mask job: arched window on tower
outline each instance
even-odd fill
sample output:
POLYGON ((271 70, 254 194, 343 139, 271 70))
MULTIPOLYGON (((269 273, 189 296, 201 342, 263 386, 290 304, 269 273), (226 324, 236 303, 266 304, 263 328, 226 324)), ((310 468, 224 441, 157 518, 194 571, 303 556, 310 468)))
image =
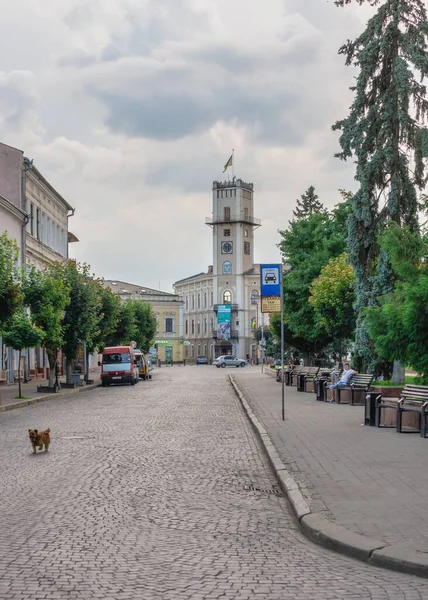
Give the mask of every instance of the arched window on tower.
POLYGON ((232 295, 230 291, 228 290, 226 290, 223 294, 223 304, 231 304, 232 302, 232 295))

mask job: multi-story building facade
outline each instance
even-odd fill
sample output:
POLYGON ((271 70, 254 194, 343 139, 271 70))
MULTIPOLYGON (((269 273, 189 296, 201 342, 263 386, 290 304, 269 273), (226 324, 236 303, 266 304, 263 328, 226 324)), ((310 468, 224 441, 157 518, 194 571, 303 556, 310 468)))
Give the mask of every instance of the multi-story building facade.
POLYGON ((120 297, 124 301, 131 299, 143 300, 151 305, 157 321, 157 329, 154 344, 156 348, 158 361, 169 363, 183 362, 183 302, 178 295, 152 289, 147 287, 123 282, 116 280, 104 280, 103 284, 120 297))
POLYGON ((206 224, 211 227, 213 236, 213 265, 205 272, 177 281, 174 285, 176 293, 184 299, 184 338, 191 344, 184 349, 188 359, 194 359, 198 355, 205 355, 211 360, 220 355, 233 353, 243 357, 249 356, 254 360, 257 356, 257 346, 253 334, 253 328, 260 324, 258 310, 260 270, 259 265, 254 263, 254 231, 261 226, 261 221, 254 216, 254 185, 233 177, 232 181, 214 182, 212 193, 212 216, 206 219, 206 224), (226 337, 222 335, 219 326, 219 313, 226 305, 229 309, 230 327, 226 337))
MULTIPOLYGON (((68 259, 68 244, 79 240, 68 230, 68 218, 74 214, 74 209, 55 189, 28 158, 24 157, 23 151, 0 142, 0 233, 7 230, 8 236, 15 239, 20 250, 20 262, 24 265, 44 269, 51 264, 68 259)), ((48 362, 43 349, 32 349, 26 355, 26 376, 31 371, 36 373, 42 371, 44 376, 47 375, 48 362)), ((0 370, 10 383, 16 378, 16 354, 2 345, 0 370)))

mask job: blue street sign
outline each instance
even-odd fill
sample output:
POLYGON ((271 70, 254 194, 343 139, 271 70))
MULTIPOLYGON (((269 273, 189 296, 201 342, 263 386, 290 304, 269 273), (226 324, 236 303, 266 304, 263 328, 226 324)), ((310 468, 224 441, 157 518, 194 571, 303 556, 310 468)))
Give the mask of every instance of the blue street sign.
POLYGON ((280 264, 264 264, 260 266, 261 288, 261 297, 281 296, 280 286, 281 284, 280 271, 280 264))

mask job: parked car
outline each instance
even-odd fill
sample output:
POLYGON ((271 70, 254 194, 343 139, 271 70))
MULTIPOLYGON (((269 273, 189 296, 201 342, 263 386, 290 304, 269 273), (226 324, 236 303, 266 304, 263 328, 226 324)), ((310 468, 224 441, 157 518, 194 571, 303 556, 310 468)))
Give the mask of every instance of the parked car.
POLYGON ((213 364, 218 368, 224 368, 228 366, 240 367, 244 367, 248 364, 246 360, 241 358, 237 358, 231 355, 226 355, 218 357, 214 362, 213 360, 213 364))
POLYGON ((202 355, 198 356, 197 355, 196 361, 196 365, 201 365, 205 364, 206 365, 208 364, 208 360, 206 356, 202 355))

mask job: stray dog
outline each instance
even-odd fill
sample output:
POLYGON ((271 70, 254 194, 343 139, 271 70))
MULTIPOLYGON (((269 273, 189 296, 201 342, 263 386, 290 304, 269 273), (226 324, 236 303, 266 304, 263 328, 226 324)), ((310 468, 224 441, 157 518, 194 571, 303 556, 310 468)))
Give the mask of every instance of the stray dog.
POLYGON ((28 431, 30 440, 32 445, 33 451, 36 454, 37 448, 41 451, 44 447, 46 452, 48 451, 50 443, 50 427, 46 431, 40 432, 36 429, 29 429, 28 431))

